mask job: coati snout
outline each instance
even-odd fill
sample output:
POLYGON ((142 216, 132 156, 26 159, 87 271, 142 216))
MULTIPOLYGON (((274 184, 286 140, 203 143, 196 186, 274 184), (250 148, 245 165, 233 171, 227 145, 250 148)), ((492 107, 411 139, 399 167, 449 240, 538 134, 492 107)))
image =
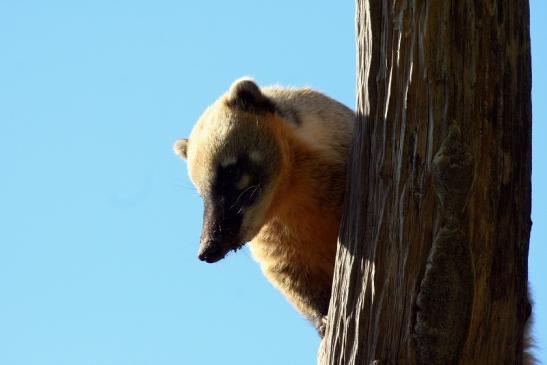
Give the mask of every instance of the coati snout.
POLYGON ((229 251, 241 248, 244 244, 240 235, 242 219, 242 215, 240 210, 234 210, 235 206, 233 201, 228 201, 224 198, 220 198, 218 202, 205 202, 204 207, 204 213, 202 230, 198 255, 199 260, 209 263, 214 263, 224 258, 229 251))

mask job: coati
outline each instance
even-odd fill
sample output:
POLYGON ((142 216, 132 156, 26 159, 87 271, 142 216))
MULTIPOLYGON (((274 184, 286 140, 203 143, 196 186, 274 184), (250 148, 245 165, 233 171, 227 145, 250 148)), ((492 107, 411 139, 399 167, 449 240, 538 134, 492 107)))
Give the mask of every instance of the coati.
POLYGON ((210 264, 223 259, 229 251, 235 251, 249 241, 252 255, 259 263, 264 274, 317 329, 323 337, 330 298, 337 241, 344 195, 346 163, 354 122, 354 112, 335 100, 309 88, 258 87, 252 79, 244 78, 234 82, 228 92, 207 108, 194 127, 188 139, 178 140, 174 146, 175 152, 188 162, 189 176, 204 202, 204 217, 198 258, 210 264))

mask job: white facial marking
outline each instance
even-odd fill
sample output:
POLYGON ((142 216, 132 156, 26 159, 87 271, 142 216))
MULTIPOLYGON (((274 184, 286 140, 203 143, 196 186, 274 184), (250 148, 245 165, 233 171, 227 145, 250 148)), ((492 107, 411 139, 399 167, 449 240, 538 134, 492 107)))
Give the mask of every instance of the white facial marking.
POLYGON ((230 156, 221 161, 221 166, 224 167, 226 167, 235 164, 237 161, 236 157, 232 156, 230 156))
POLYGON ((248 174, 244 174, 240 179, 237 184, 237 188, 239 189, 243 189, 247 187, 248 186, 250 181, 250 177, 248 174))
POLYGON ((252 161, 256 162, 260 162, 262 160, 262 156, 260 152, 258 150, 254 150, 250 152, 249 156, 252 161))

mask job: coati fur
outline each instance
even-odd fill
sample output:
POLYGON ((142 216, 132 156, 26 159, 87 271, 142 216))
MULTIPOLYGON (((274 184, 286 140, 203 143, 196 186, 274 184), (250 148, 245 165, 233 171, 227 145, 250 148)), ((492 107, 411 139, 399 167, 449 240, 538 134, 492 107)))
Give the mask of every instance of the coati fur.
POLYGON ((245 78, 234 82, 228 91, 206 110, 195 125, 189 138, 178 140, 174 147, 175 152, 188 162, 189 176, 204 201, 204 217, 198 258, 203 261, 212 263, 224 258, 229 251, 238 249, 248 242, 252 254, 271 283, 282 292, 298 311, 313 323, 322 337, 330 299, 337 240, 345 187, 346 162, 354 123, 354 112, 337 101, 309 88, 258 87, 253 80, 245 78))

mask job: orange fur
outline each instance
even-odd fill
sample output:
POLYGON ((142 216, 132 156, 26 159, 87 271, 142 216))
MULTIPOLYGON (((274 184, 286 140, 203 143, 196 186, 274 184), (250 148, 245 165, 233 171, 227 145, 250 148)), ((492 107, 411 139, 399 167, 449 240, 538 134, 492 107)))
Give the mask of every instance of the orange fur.
POLYGON ((280 144, 284 144, 282 151, 285 165, 281 169, 280 181, 268 213, 266 223, 251 243, 251 250, 266 276, 289 300, 304 316, 316 323, 326 314, 332 281, 337 238, 340 224, 343 195, 345 167, 343 163, 327 160, 321 153, 304 142, 277 120, 272 120, 269 124, 278 138, 280 144), (333 192, 333 182, 336 186, 333 192))

